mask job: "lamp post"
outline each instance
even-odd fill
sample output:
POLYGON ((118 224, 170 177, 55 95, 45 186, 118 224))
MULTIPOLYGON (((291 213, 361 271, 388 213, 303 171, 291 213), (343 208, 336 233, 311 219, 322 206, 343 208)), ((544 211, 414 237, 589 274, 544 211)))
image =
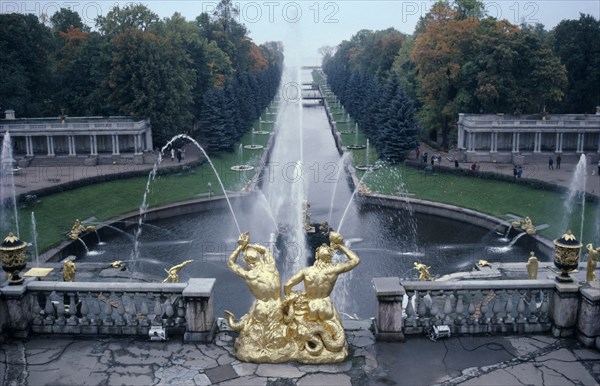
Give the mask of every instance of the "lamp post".
POLYGON ((18 275, 26 266, 25 252, 28 245, 27 243, 21 240, 11 232, 9 234, 0 245, 0 253, 2 257, 2 266, 3 270, 10 274, 9 285, 19 285, 23 283, 24 279, 18 275))

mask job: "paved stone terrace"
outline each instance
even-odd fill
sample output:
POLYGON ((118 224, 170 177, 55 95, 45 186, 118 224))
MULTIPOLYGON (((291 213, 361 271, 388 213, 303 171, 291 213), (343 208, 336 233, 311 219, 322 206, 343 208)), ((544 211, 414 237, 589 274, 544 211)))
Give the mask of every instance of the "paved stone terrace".
POLYGON ((369 328, 371 321, 351 322, 347 323, 347 334, 351 355, 347 361, 338 364, 322 365, 305 365, 296 363, 276 364, 256 364, 240 362, 234 358, 233 338, 222 332, 212 345, 184 343, 178 336, 165 341, 120 338, 40 337, 22 341, 9 340, 0 347, 0 383, 7 386, 68 385, 275 385, 333 386, 390 385, 598 385, 600 381, 600 353, 582 347, 572 339, 557 339, 547 336, 513 337, 453 337, 432 342, 425 337, 409 337, 405 343, 376 343, 369 328))

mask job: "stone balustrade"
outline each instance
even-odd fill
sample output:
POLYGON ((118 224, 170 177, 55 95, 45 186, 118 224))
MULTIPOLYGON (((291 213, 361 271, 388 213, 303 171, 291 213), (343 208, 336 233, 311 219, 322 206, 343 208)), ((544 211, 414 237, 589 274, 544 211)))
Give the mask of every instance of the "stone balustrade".
POLYGON ((132 336, 139 335, 147 336, 152 326, 159 326, 171 334, 184 335, 185 341, 212 341, 214 321, 212 292, 215 279, 190 279, 188 283, 119 283, 89 282, 58 282, 27 280, 25 284, 20 286, 7 286, 0 289, 2 310, 7 316, 0 321, 1 333, 10 332, 12 336, 25 337, 31 333, 42 334, 124 335, 132 336))
POLYGON ((416 281, 402 281, 396 277, 373 278, 378 300, 377 336, 381 340, 403 340, 405 335, 426 333, 433 325, 447 325, 453 334, 496 334, 500 333, 521 334, 550 332, 555 336, 570 336, 576 334, 579 340, 587 346, 600 345, 600 328, 597 321, 600 316, 600 288, 578 283, 560 283, 554 280, 487 280, 434 282, 416 281))

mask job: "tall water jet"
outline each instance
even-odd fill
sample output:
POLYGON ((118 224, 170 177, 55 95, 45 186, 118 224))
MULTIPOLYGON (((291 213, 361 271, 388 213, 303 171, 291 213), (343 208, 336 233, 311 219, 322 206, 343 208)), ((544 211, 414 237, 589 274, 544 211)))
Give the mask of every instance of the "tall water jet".
POLYGON ((0 153, 0 199, 1 203, 0 212, 0 234, 3 238, 11 232, 19 237, 19 227, 14 178, 15 166, 13 156, 11 138, 8 130, 4 135, 2 145, 2 149, 0 153))
POLYGON ((40 266, 39 258, 38 239, 37 226, 35 217, 34 212, 31 212, 31 231, 33 248, 34 252, 34 256, 36 264, 36 268, 40 266))
POLYGON ((587 173, 587 162, 585 154, 581 154, 580 158, 577 164, 574 172, 569 183, 567 199, 564 202, 564 207, 565 213, 561 227, 558 231, 562 232, 574 225, 572 216, 575 209, 578 204, 581 206, 581 216, 579 224, 580 228, 578 233, 582 238, 583 234, 585 211, 585 197, 587 173))

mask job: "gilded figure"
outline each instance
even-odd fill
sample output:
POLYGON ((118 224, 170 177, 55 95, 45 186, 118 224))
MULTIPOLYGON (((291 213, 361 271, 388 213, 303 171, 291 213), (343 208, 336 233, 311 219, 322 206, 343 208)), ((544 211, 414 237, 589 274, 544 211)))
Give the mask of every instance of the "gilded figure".
POLYGON ((249 244, 249 232, 240 235, 237 247, 229 257, 227 262, 228 266, 235 274, 244 279, 255 299, 248 313, 237 322, 231 312, 225 310, 225 315, 231 328, 239 333, 235 343, 236 356, 239 360, 262 363, 267 362, 281 362, 290 360, 291 353, 295 351, 295 347, 292 342, 288 342, 287 333, 288 329, 284 321, 281 298, 281 282, 274 258, 267 248, 258 244, 249 244), (246 266, 245 268, 236 262, 241 252, 244 252, 243 260, 246 266))
POLYGON ((360 262, 358 256, 343 244, 343 238, 339 233, 331 231, 329 235, 330 245, 324 244, 316 249, 314 265, 303 269, 290 278, 284 285, 284 292, 285 296, 284 305, 286 320, 289 325, 289 335, 299 348, 292 359, 302 363, 330 363, 343 361, 347 357, 348 349, 342 324, 341 319, 330 297, 339 275, 355 268, 360 262), (347 260, 335 263, 332 259, 336 250, 344 254, 347 260), (304 282, 304 292, 292 292, 293 287, 304 282))
POLYGON ((434 281, 434 279, 430 273, 429 270, 431 267, 421 263, 414 262, 414 269, 416 269, 419 273, 419 281, 423 281, 427 280, 434 281))
POLYGON ((591 282, 596 280, 596 276, 595 272, 597 265, 597 261, 600 254, 600 246, 594 249, 592 243, 588 243, 586 247, 588 251, 587 263, 586 280, 587 282, 591 282))
POLYGON ((64 263, 63 268, 63 280, 66 282, 74 282, 75 280, 76 267, 74 262, 73 262, 72 258, 67 258, 64 263))
POLYGON ((526 265, 527 270, 528 274, 528 279, 533 280, 537 279, 538 270, 539 262, 533 251, 531 253, 530 251, 530 256, 526 265))
MULTIPOLYGON (((194 260, 187 260, 180 264, 176 265, 172 267, 168 270, 165 269, 168 275, 163 281, 163 283, 168 283, 169 281, 173 283, 178 283, 180 282, 180 278, 178 274, 178 273, 182 268, 194 260)), ((113 264, 113 267, 119 267, 113 264)))

